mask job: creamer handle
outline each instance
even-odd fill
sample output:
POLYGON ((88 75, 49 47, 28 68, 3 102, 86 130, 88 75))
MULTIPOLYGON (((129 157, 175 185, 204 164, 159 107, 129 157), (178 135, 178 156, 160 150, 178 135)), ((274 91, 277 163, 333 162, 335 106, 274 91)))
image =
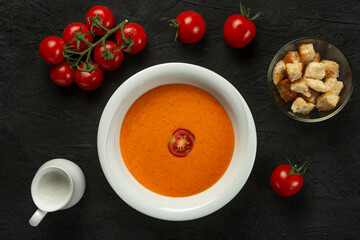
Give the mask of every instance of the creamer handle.
POLYGON ((38 226, 38 225, 46 215, 48 213, 45 211, 41 211, 43 210, 38 209, 32 216, 29 221, 29 224, 34 227, 38 226))

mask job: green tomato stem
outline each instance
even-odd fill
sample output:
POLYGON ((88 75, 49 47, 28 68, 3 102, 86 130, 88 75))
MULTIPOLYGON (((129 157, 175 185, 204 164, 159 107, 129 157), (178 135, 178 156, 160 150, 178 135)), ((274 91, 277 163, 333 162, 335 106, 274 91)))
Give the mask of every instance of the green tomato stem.
MULTIPOLYGON (((68 44, 74 41, 74 39, 66 44, 64 49, 63 51, 63 55, 66 60, 72 68, 73 70, 75 69, 79 69, 79 64, 82 58, 86 55, 87 55, 86 59, 86 63, 89 63, 92 50, 99 44, 103 42, 105 43, 105 40, 111 35, 121 28, 127 23, 128 23, 128 20, 125 20, 122 22, 114 28, 110 30, 97 23, 96 25, 101 28, 107 31, 105 35, 100 38, 97 42, 93 43, 91 43, 82 38, 80 40, 86 43, 89 47, 85 50, 82 52, 78 52, 71 50, 68 48, 68 44), (74 59, 71 55, 78 55, 78 57, 74 59)), ((85 66, 80 70, 85 71, 89 70, 90 72, 94 69, 89 69, 85 66)), ((89 33, 87 33, 82 34, 85 35, 89 33)), ((85 65, 89 66, 88 64, 85 65)))
POLYGON ((180 23, 175 19, 167 18, 161 18, 161 20, 167 20, 171 28, 172 27, 174 29, 175 33, 175 40, 173 41, 177 42, 178 35, 179 31, 179 27, 180 23))
POLYGON ((241 15, 248 19, 248 20, 252 21, 256 19, 260 16, 263 15, 263 12, 259 11, 256 15, 251 18, 250 17, 250 9, 249 7, 246 11, 246 9, 241 3, 240 1, 240 11, 241 15))
POLYGON ((296 164, 294 165, 291 163, 289 159, 288 160, 291 171, 287 174, 287 176, 294 175, 292 174, 297 175, 299 176, 302 175, 306 172, 306 167, 307 161, 306 161, 298 168, 296 164), (300 172, 304 167, 304 171, 302 173, 300 172))

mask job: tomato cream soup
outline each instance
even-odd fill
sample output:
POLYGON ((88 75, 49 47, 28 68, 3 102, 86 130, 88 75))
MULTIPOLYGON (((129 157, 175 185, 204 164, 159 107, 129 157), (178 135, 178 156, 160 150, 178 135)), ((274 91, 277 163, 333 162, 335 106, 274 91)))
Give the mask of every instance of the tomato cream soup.
POLYGON ((225 172, 232 158, 234 147, 234 134, 231 121, 226 111, 214 97, 205 91, 193 86, 182 84, 170 84, 157 87, 147 92, 136 100, 127 113, 122 124, 120 136, 120 142, 121 154, 128 169, 136 180, 149 190, 162 195, 172 197, 185 197, 199 193, 209 188, 217 182, 225 172))

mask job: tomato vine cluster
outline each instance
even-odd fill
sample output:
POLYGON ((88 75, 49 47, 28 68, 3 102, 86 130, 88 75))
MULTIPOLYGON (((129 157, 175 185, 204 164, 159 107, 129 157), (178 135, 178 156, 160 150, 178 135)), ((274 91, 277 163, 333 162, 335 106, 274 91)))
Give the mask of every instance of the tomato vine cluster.
POLYGON ((118 68, 122 64, 124 56, 123 52, 131 54, 135 54, 144 49, 147 41, 147 37, 144 29, 139 25, 135 23, 130 23, 126 20, 115 26, 115 18, 112 12, 107 8, 103 6, 95 6, 88 11, 85 18, 85 24, 77 22, 69 24, 63 31, 62 38, 55 36, 51 36, 46 38, 40 43, 39 50, 41 57, 47 62, 53 65, 50 70, 50 77, 55 84, 62 86, 69 86, 75 81, 80 88, 90 91, 96 89, 102 84, 104 76, 103 71, 112 71, 118 68), (116 42, 107 40, 112 33, 116 33, 116 42), (94 43, 95 37, 101 38, 94 43), (91 55, 92 51, 94 60, 92 62, 91 55))

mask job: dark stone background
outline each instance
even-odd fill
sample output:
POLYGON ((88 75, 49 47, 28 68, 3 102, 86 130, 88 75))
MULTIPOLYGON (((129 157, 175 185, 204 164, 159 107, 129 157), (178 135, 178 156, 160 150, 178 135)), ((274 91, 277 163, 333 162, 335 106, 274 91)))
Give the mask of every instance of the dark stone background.
POLYGON ((227 46, 222 35, 223 25, 228 16, 239 12, 239 1, 193 0, 171 1, 90 1, 80 0, 52 1, 0 0, 0 164, 0 239, 360 239, 360 101, 358 81, 360 70, 360 4, 358 0, 286 1, 242 1, 255 12, 261 9, 266 13, 256 23, 258 32, 254 41, 245 48, 237 50, 227 46), (215 213, 197 220, 182 222, 170 222, 154 219, 137 212, 122 201, 115 193, 105 179, 99 164, 96 145, 97 129, 102 110, 113 92, 130 76, 143 69, 156 64, 175 61, 196 64, 217 72, 231 82, 240 92, 247 102, 254 116, 258 137, 258 149, 254 168, 244 188, 230 203, 215 213), (267 69, 274 54, 288 41, 305 36, 315 36, 327 39, 340 47, 350 59, 356 83, 350 103, 335 117, 322 123, 304 124, 288 118, 278 110, 269 95, 266 82, 267 69), (105 5, 113 11, 117 23, 125 19, 141 24, 148 34, 148 45, 142 53, 133 56, 127 55, 121 68, 113 72, 106 72, 104 84, 97 90, 92 92, 83 91, 75 85, 65 88, 54 86, 49 77, 49 65, 42 60, 38 53, 38 46, 41 40, 50 35, 61 36, 63 29, 71 22, 83 22, 88 9, 97 4, 105 5), (49 214, 37 228, 32 228, 27 222, 36 209, 30 194, 31 181, 38 168, 46 161, 58 157, 67 158, 80 165, 86 175, 87 187, 84 198, 74 208, 49 214), (296 195, 290 198, 283 198, 274 194, 269 185, 270 174, 276 166, 285 162, 287 157, 296 162, 309 161, 303 189, 296 195), (203 16, 207 25, 206 35, 199 43, 191 45, 173 42, 173 35, 166 22, 160 21, 160 17, 175 17, 184 10, 195 10, 203 16))

